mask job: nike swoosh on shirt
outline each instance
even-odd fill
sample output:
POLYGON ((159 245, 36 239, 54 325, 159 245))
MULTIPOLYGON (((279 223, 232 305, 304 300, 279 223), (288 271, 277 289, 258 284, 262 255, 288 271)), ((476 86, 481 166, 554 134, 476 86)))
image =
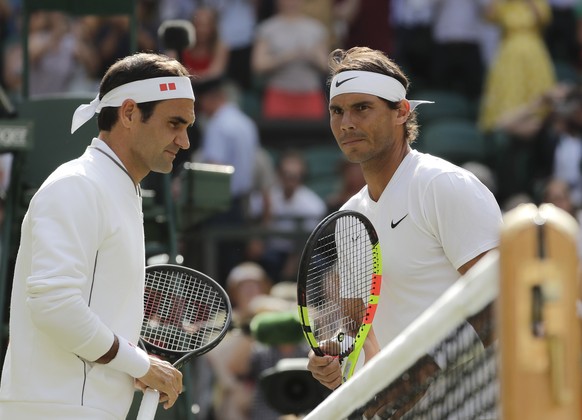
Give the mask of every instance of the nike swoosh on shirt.
POLYGON ((339 87, 340 86, 344 83, 350 80, 357 78, 359 76, 353 76, 355 77, 347 78, 341 81, 337 80, 336 79, 335 87, 339 87))
POLYGON ((406 215, 396 222, 392 221, 391 222, 391 228, 393 229, 397 227, 408 215, 407 213, 406 215))

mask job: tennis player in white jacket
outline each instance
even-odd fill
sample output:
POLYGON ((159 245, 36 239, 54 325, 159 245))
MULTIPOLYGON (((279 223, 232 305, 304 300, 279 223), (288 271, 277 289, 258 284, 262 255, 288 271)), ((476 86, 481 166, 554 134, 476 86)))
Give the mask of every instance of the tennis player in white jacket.
POLYGON ((0 419, 119 420, 126 418, 134 395, 135 386, 144 389, 148 386, 159 390, 165 408, 173 405, 182 389, 182 374, 168 363, 149 356, 135 345, 138 341, 143 311, 145 264, 143 221, 139 182, 151 171, 170 173, 177 151, 190 147, 186 129, 194 122, 194 95, 187 70, 177 61, 161 55, 140 53, 124 58, 111 66, 101 83, 100 92, 90 104, 79 106, 73 117, 72 132, 98 113, 99 134, 82 156, 59 167, 45 181, 32 200, 22 225, 22 236, 15 269, 10 315, 10 337, 0 385, 0 419))

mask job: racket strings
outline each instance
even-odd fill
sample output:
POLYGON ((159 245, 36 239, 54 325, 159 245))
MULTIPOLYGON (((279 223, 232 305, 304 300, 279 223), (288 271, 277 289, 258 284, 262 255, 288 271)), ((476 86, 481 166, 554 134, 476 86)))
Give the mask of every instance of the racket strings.
POLYGON ((364 318, 372 287, 372 281, 376 262, 366 226, 357 217, 346 216, 336 220, 336 224, 331 224, 320 236, 313 249, 313 253, 307 270, 306 291, 308 313, 313 333, 319 344, 324 343, 324 352, 341 356, 350 352, 364 318))
POLYGON ((227 308, 222 294, 209 284, 187 273, 176 271, 156 271, 147 273, 146 278, 144 304, 144 321, 142 327, 142 339, 162 349, 180 352, 188 352, 199 349, 211 342, 222 330, 227 319, 227 308))

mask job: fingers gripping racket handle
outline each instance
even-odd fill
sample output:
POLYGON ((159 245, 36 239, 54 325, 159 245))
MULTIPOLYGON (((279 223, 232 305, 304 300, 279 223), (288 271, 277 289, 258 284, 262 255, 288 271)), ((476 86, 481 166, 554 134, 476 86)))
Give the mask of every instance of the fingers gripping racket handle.
POLYGON ((144 394, 137 416, 136 420, 154 420, 158 405, 159 401, 159 391, 149 388, 147 388, 144 393, 144 394))

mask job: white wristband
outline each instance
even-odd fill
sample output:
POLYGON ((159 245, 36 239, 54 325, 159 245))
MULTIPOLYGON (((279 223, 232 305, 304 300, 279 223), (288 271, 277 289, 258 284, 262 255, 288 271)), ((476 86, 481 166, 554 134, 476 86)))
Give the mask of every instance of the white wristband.
POLYGON ((118 336, 119 344, 119 348, 115 357, 107 364, 110 368, 127 373, 134 378, 141 378, 148 372, 150 365, 149 357, 146 352, 132 343, 131 343, 124 338, 118 336))

